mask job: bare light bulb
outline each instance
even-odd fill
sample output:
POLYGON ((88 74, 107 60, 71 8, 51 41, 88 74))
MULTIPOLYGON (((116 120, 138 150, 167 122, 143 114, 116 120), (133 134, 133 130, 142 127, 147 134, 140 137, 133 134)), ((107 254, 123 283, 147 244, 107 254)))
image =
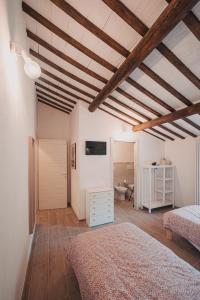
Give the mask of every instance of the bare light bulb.
POLYGON ((36 79, 41 76, 41 69, 38 63, 37 63, 29 58, 25 60, 24 69, 24 70, 27 75, 28 76, 33 79, 36 79))

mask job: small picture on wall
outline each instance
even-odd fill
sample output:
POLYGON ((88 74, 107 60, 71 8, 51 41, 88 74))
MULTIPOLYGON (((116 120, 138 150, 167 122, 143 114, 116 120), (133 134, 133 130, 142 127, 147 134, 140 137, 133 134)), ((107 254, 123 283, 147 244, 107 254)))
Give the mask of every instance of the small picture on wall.
POLYGON ((76 143, 73 143, 71 146, 71 165, 73 169, 76 169, 76 143))

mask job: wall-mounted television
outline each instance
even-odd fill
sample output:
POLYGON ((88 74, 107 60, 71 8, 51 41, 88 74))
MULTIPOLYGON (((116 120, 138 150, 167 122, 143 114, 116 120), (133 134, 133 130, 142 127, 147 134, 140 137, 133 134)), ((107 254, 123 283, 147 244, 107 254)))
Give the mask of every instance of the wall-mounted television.
POLYGON ((88 155, 106 155, 106 142, 98 141, 86 141, 85 144, 85 154, 88 155))

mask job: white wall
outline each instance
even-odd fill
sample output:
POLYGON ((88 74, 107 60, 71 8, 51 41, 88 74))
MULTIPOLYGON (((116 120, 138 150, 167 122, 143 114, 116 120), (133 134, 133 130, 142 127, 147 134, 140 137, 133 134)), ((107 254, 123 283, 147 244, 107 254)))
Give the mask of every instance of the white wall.
POLYGON ((113 162, 133 162, 134 160, 134 144, 130 142, 128 142, 114 141, 113 148, 113 162))
POLYGON ((71 131, 70 140, 70 144, 76 143, 76 169, 72 169, 70 164, 71 178, 71 205, 79 220, 80 219, 79 204, 79 197, 80 191, 79 193, 80 179, 80 166, 79 161, 80 159, 79 150, 79 105, 78 103, 73 110, 70 116, 70 133, 71 131))
POLYGON ((14 40, 26 49, 26 37, 25 26, 23 19, 20 0, 0 0, 0 72, 1 76, 0 85, 0 134, 1 138, 0 145, 0 299, 5 300, 17 300, 21 298, 31 241, 31 236, 29 235, 28 216, 28 136, 35 136, 35 95, 33 82, 24 74, 23 67, 23 62, 21 57, 15 57, 10 52, 10 41, 14 40))
POLYGON ((196 166, 196 145, 197 139, 189 137, 184 140, 177 140, 173 142, 169 141, 165 143, 165 155, 167 159, 170 159, 175 166, 175 205, 180 207, 186 205, 194 204, 195 202, 196 166))
MULTIPOLYGON (((71 125, 72 135, 72 142, 77 141, 77 171, 72 170, 72 206, 78 218, 83 220, 85 217, 85 189, 101 186, 113 186, 113 170, 111 148, 112 140, 118 140, 132 142, 136 142, 135 153, 137 156, 136 162, 137 166, 138 179, 140 180, 139 170, 146 160, 158 160, 164 155, 164 143, 161 141, 144 133, 139 134, 132 131, 132 127, 117 119, 97 109, 94 113, 90 113, 86 104, 84 103, 79 103, 72 115, 71 125), (107 142, 107 156, 89 156, 85 155, 85 140, 99 140, 107 142)), ((139 190, 140 182, 138 181, 138 189, 139 190)))
POLYGON ((48 139, 64 139, 68 140, 70 135, 69 131, 69 115, 63 112, 48 106, 42 103, 38 102, 37 107, 37 137, 43 139, 43 138, 48 139))

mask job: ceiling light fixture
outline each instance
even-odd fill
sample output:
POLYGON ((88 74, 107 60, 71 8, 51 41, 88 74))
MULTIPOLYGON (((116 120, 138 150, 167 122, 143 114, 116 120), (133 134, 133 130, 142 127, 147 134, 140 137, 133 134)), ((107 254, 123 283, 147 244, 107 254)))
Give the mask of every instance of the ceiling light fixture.
POLYGON ((15 53, 15 54, 23 57, 24 61, 24 70, 27 76, 31 78, 32 79, 36 79, 41 76, 41 69, 38 63, 34 61, 29 57, 24 49, 23 49, 18 45, 16 43, 12 42, 11 45, 11 51, 15 53))

